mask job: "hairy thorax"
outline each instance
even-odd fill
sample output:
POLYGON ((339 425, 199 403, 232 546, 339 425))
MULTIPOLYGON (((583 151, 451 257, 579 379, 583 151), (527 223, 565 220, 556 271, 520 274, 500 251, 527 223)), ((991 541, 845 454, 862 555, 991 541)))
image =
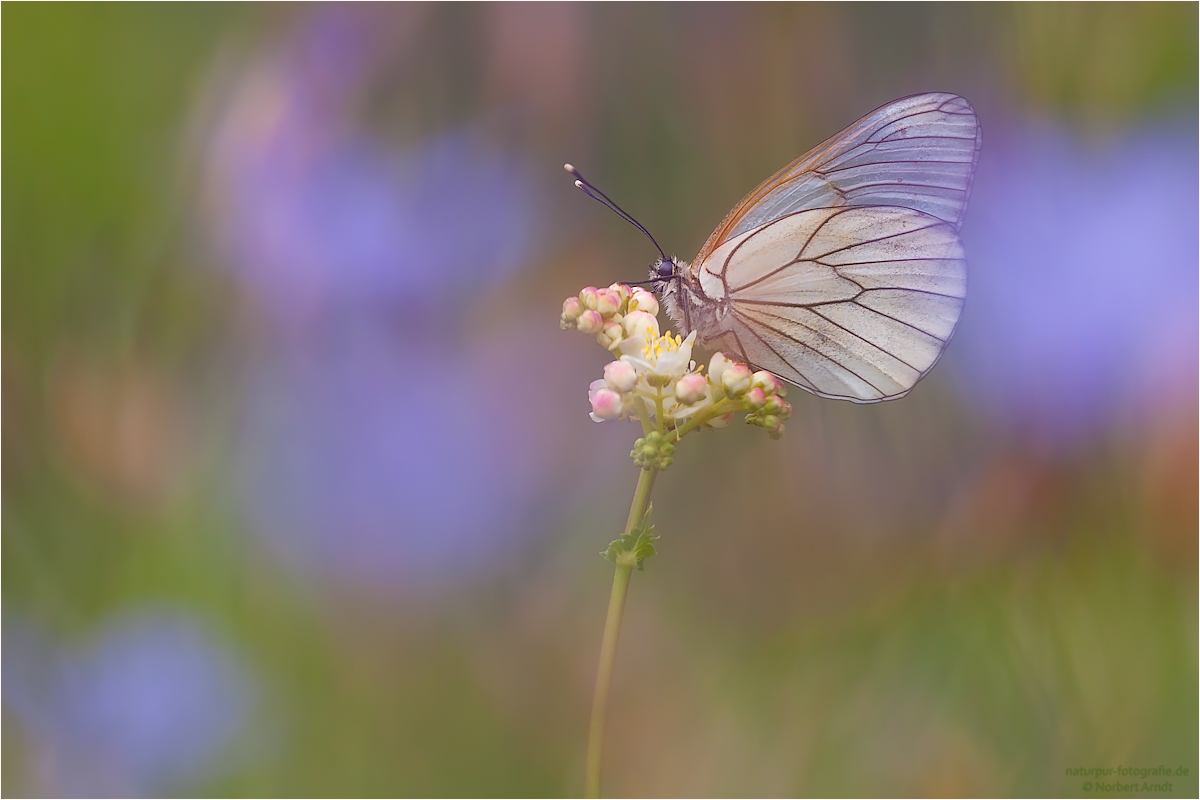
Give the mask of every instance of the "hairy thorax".
POLYGON ((724 290, 724 286, 716 276, 708 276, 714 280, 704 281, 694 276, 687 262, 675 260, 672 278, 664 278, 652 271, 651 275, 654 289, 660 298, 662 304, 678 333, 685 336, 694 330, 702 344, 716 340, 731 328, 730 305, 724 290))

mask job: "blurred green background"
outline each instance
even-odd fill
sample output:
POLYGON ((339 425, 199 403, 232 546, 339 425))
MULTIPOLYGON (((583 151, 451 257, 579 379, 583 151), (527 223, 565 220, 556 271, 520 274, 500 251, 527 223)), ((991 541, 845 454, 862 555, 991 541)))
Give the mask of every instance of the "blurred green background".
POLYGON ((635 427, 589 421, 585 391, 605 362, 598 347, 556 328, 560 300, 585 285, 639 279, 654 254, 639 234, 575 190, 560 165, 569 159, 685 260, 741 195, 782 164, 879 105, 917 91, 955 91, 973 102, 983 124, 984 150, 964 229, 972 283, 961 327, 939 368, 904 401, 862 408, 792 392, 795 415, 780 443, 740 426, 689 441, 656 488, 659 553, 633 581, 610 708, 605 793, 640 796, 1073 796, 1087 793, 1072 768, 1169 767, 1172 797, 1197 794, 1197 758, 1197 27, 1196 4, 255 6, 248 5, 15 5, 4 8, 3 552, 4 795, 578 795, 587 715, 612 569, 597 553, 619 532, 637 475, 627 456, 635 427))

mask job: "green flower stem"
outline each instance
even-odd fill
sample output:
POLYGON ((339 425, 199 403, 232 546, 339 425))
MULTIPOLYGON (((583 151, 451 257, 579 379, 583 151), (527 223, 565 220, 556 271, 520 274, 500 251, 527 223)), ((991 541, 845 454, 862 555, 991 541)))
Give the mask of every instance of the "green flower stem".
POLYGON ((639 478, 624 534, 628 534, 644 519, 650 496, 657 474, 659 470, 642 470, 639 478))
MULTIPOLYGON (((585 797, 596 798, 600 797, 600 779, 604 732, 608 697, 614 668, 616 651, 631 572, 637 561, 631 555, 618 558, 603 636, 592 707, 585 767, 585 797)), ((641 470, 625 531, 627 536, 645 517, 657 470, 641 470)))
POLYGON ((708 408, 688 420, 682 425, 675 429, 675 437, 676 441, 710 420, 723 415, 731 410, 735 410, 741 406, 738 402, 726 397, 721 399, 708 408))

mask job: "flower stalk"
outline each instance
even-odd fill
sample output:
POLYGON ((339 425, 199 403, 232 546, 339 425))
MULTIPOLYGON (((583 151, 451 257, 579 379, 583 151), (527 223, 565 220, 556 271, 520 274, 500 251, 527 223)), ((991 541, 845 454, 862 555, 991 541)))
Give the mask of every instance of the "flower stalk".
POLYGON ((699 430, 723 428, 729 424, 738 410, 747 411, 746 422, 765 429, 771 438, 778 439, 792 407, 784 400, 785 385, 770 372, 756 371, 717 352, 711 359, 707 373, 690 358, 696 333, 683 337, 658 331, 658 300, 647 290, 616 283, 606 289, 587 288, 564 302, 560 325, 565 330, 575 329, 591 336, 616 358, 604 368, 604 377, 590 384, 588 395, 593 421, 638 420, 643 435, 635 441, 631 457, 641 471, 624 532, 603 553, 616 567, 602 642, 593 699, 585 769, 585 797, 599 797, 605 721, 619 635, 633 567, 644 570, 644 559, 656 554, 650 497, 658 473, 672 465, 677 446, 683 437, 699 430))
MULTIPOLYGON (((639 566, 635 551, 626 551, 617 556, 614 578, 605 625, 593 698, 585 768, 585 797, 597 799, 600 795, 600 780, 606 712, 615 662, 615 658, 628 588, 634 566, 639 566)), ((640 475, 623 538, 629 537, 647 516, 650 496, 658 471, 642 469, 640 475)))

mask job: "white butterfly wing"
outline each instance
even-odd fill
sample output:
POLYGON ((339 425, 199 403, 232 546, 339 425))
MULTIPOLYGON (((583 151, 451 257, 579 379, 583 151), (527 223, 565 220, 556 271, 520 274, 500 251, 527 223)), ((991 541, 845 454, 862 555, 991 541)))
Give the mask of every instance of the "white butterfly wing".
POLYGON ((713 294, 730 300, 727 331, 705 344, 740 355, 742 359, 820 396, 869 403, 901 397, 933 367, 954 330, 964 302, 966 287, 965 255, 953 224, 918 210, 891 206, 816 209, 789 214, 727 241, 707 258, 701 279, 713 294))
POLYGON ((876 110, 782 168, 746 196, 714 231, 692 264, 696 274, 707 257, 723 243, 788 214, 809 209, 875 205, 892 205, 915 209, 952 224, 956 231, 961 225, 981 144, 981 133, 974 110, 966 99, 949 93, 928 93, 899 99, 876 110))

